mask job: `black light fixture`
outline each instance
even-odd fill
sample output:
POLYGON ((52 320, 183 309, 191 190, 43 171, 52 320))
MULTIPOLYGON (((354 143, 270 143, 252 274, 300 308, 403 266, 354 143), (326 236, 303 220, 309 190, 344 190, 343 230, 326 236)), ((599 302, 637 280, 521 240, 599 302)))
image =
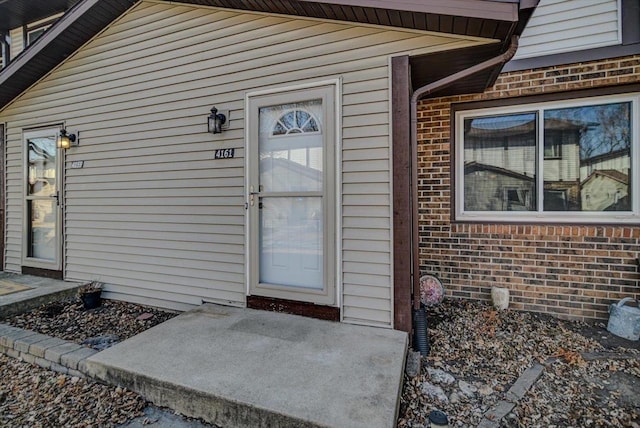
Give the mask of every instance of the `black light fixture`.
POLYGON ((208 117, 208 132, 214 134, 218 134, 222 132, 222 126, 227 122, 227 118, 223 113, 218 113, 218 109, 215 106, 211 108, 211 113, 208 117))
POLYGON ((67 134, 67 130, 63 128, 60 132, 59 137, 57 141, 57 147, 65 150, 73 146, 77 146, 79 143, 79 136, 76 136, 76 134, 67 134))

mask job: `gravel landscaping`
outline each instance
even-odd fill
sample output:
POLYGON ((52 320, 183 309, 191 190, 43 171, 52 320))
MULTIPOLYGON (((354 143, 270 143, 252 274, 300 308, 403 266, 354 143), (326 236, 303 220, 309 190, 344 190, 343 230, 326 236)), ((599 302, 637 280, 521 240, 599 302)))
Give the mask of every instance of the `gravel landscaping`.
POLYGON ((143 415, 142 411, 146 405, 146 401, 133 392, 101 384, 81 378, 64 375, 1 355, 0 357, 0 427, 106 427, 113 426, 143 415))
POLYGON ((100 350, 140 333, 177 315, 177 313, 169 312, 124 302, 109 300, 103 300, 101 306, 95 309, 85 310, 81 302, 77 300, 66 300, 68 301, 55 302, 45 305, 35 310, 16 316, 4 321, 10 325, 70 341, 100 350))
MULTIPOLYGON (((152 423, 142 410, 149 409, 147 402, 136 393, 117 387, 102 384, 86 379, 62 374, 2 355, 0 356, 0 427, 86 427, 90 426, 109 427, 116 426, 142 418, 143 424, 152 423)), ((73 299, 47 304, 37 309, 2 321, 20 328, 67 340, 100 350, 135 335, 177 315, 173 313, 128 303, 103 299, 102 306, 86 311, 80 301, 73 299)))
MULTIPOLYGON (((428 309, 428 328, 431 351, 422 361, 421 373, 413 378, 406 376, 400 407, 399 427, 424 427, 431 410, 440 410, 448 414, 451 427, 472 427, 490 421, 497 427, 535 427, 558 426, 591 427, 640 427, 640 344, 616 338, 599 325, 563 321, 547 316, 508 310, 499 312, 484 304, 457 300, 446 300, 441 305, 428 309), (543 364, 544 370, 528 391, 503 418, 491 419, 497 405, 508 397, 508 391, 521 374, 535 363, 543 364)), ((140 416, 146 404, 142 398, 129 391, 43 369, 0 355, 0 426, 70 426, 117 426, 140 416)), ((79 302, 69 301, 47 305, 37 310, 4 321, 12 325, 91 346, 108 346, 111 342, 96 344, 90 338, 100 337, 123 340, 170 318, 175 314, 121 302, 107 301, 98 309, 85 311, 79 302)))
POLYGON ((450 426, 479 426, 486 412, 491 420, 491 411, 503 399, 511 386, 525 370, 537 362, 545 366, 544 372, 524 397, 503 419, 494 421, 496 426, 521 427, 570 426, 576 427, 625 426, 638 427, 640 422, 640 403, 637 392, 640 388, 640 355, 637 342, 617 340, 599 326, 560 320, 547 316, 508 310, 499 312, 481 303, 449 300, 428 310, 428 329, 431 347, 430 355, 422 359, 421 374, 413 378, 405 377, 398 427, 424 427, 431 410, 441 410, 449 416, 450 426), (599 342, 608 342, 606 347, 599 342))

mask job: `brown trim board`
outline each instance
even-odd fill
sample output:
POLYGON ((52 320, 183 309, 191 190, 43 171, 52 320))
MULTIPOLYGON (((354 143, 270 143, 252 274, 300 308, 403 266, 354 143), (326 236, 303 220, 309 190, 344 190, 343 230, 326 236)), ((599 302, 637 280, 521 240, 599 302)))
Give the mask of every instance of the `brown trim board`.
POLYGON ((410 334, 412 326, 411 298, 412 280, 412 255, 415 251, 412 247, 412 194, 411 190, 412 162, 410 127, 410 108, 411 87, 409 56, 392 57, 392 127, 393 191, 393 258, 394 280, 393 290, 394 300, 394 328, 410 334))
POLYGON ((284 313, 303 316, 313 318, 331 321, 340 321, 340 309, 336 307, 318 305, 310 303, 281 299, 257 296, 247 296, 247 308, 284 313))
POLYGON ((610 46, 598 48, 548 55, 513 60, 505 65, 501 72, 507 72, 518 71, 570 64, 594 61, 612 58, 636 55, 640 53, 640 42, 635 44, 610 46))
POLYGON ((617 45, 561 53, 549 55, 542 55, 534 57, 514 60, 506 64, 502 71, 507 72, 546 67, 575 63, 592 61, 625 56, 640 54, 640 6, 637 0, 622 0, 621 4, 622 8, 621 12, 622 22, 622 43, 617 45))
POLYGON ((566 100, 611 95, 616 95, 628 93, 640 92, 640 83, 633 83, 624 85, 610 86, 606 86, 594 88, 569 90, 556 92, 552 92, 508 98, 499 98, 488 100, 459 103, 451 103, 451 134, 452 140, 455 135, 455 114, 460 111, 508 106, 513 106, 554 101, 566 100))
POLYGON ((54 279, 63 280, 63 270, 57 271, 46 269, 31 267, 26 266, 22 266, 21 272, 26 275, 30 275, 48 278, 54 279))

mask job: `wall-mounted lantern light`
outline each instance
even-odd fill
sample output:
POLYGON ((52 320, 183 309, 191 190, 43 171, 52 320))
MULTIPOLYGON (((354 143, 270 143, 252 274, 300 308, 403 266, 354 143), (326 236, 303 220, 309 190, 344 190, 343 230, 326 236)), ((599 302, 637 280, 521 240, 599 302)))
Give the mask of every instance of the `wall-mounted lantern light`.
POLYGON ((59 137, 57 141, 57 147, 64 150, 68 149, 73 146, 79 146, 79 131, 76 136, 76 134, 67 134, 66 128, 60 131, 59 137))
POLYGON ((214 134, 218 134, 222 132, 222 128, 225 123, 227 123, 227 116, 222 113, 218 113, 218 110, 215 106, 211 108, 211 113, 208 117, 208 132, 214 134))

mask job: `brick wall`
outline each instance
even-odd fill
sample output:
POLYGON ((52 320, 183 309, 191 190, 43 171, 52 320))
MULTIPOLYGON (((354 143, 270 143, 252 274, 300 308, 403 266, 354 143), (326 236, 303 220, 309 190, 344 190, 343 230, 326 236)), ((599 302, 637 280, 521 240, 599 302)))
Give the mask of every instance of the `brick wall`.
POLYGON ((421 101, 418 110, 418 146, 420 257, 421 274, 430 273, 440 276, 450 296, 484 300, 489 300, 492 285, 510 288, 512 308, 551 313, 563 318, 582 319, 608 319, 608 305, 624 297, 640 298, 640 265, 640 226, 577 226, 561 224, 538 225, 522 224, 475 224, 451 222, 450 141, 450 109, 452 103, 495 99, 618 85, 640 82, 640 55, 629 57, 506 73, 499 77, 494 87, 482 94, 458 96, 421 101))

